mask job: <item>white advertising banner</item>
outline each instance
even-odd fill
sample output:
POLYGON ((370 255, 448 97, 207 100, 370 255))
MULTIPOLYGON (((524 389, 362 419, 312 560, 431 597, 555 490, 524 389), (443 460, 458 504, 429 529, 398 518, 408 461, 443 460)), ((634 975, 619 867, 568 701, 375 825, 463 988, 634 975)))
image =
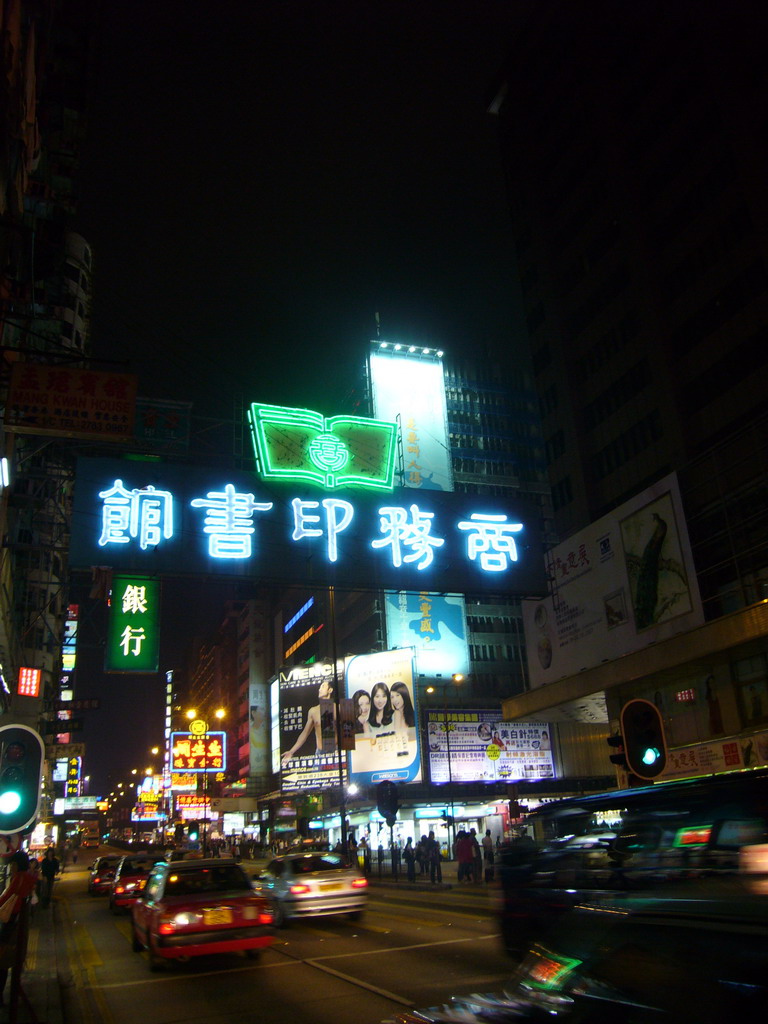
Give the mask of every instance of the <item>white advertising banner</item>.
POLYGON ((541 601, 522 601, 530 684, 538 687, 622 656, 701 625, 704 619, 676 475, 671 474, 547 553, 545 561, 552 594, 541 601))
POLYGON ((438 360, 422 360, 378 351, 370 355, 371 384, 375 419, 399 423, 402 444, 403 462, 402 486, 427 490, 453 491, 450 451, 447 442, 447 415, 442 362, 438 360))

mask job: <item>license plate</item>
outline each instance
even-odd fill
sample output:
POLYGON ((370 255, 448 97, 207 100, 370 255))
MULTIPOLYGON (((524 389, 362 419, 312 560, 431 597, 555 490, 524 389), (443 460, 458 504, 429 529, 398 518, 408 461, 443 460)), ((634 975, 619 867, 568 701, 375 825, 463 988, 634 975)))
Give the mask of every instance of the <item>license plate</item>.
POLYGON ((219 909, 205 910, 203 914, 203 918, 205 926, 212 926, 232 923, 232 915, 231 910, 224 908, 217 908, 219 909))
POLYGON ((323 886, 323 892, 332 891, 340 891, 344 886, 340 883, 328 883, 323 886))

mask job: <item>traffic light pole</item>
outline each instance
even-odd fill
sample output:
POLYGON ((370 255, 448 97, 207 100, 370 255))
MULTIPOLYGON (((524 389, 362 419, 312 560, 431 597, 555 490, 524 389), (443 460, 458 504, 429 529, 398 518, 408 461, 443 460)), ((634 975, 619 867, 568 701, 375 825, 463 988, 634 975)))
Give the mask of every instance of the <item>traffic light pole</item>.
POLYGON ((342 743, 342 729, 340 707, 340 683, 338 671, 338 661, 335 604, 335 588, 331 585, 328 589, 329 597, 329 614, 331 625, 331 631, 334 689, 334 703, 336 730, 336 741, 340 795, 339 803, 341 822, 341 839, 342 849, 345 855, 348 851, 348 837, 346 815, 346 799, 342 743))

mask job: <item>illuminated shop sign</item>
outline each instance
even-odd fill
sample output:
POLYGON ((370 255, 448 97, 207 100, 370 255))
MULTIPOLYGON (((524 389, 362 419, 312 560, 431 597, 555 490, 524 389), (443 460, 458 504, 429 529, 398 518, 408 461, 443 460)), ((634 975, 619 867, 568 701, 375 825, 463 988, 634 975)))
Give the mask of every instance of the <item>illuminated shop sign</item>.
POLYGON ((171 734, 171 771, 177 773, 220 772, 226 769, 226 734, 222 732, 208 732, 204 735, 196 736, 189 733, 176 732, 171 734))
POLYGON ((110 563, 116 571, 161 574, 219 573, 278 582, 348 586, 363 589, 427 590, 456 593, 544 594, 545 584, 535 509, 506 497, 400 488, 385 495, 370 492, 302 492, 259 482, 244 473, 232 472, 223 477, 214 469, 163 464, 144 464, 115 460, 78 460, 70 562, 73 567, 110 563))
POLYGON ((41 670, 36 668, 26 667, 20 667, 18 681, 18 694, 24 696, 36 697, 40 695, 41 675, 41 670))
POLYGON ((310 482, 324 488, 357 487, 391 490, 393 486, 396 449, 397 427, 395 423, 354 416, 325 417, 315 411, 252 403, 248 415, 255 455, 262 479, 286 479, 310 482))
POLYGON ((138 673, 157 672, 159 661, 160 615, 160 584, 158 580, 139 577, 115 576, 113 580, 107 642, 105 654, 105 671, 138 673))

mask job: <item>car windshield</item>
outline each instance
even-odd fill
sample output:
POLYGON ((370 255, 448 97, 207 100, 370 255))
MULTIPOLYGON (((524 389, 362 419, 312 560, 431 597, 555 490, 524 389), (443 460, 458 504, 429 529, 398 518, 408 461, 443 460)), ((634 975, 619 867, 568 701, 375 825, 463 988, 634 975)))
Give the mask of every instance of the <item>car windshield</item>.
POLYGON ((121 871, 122 874, 148 874, 158 860, 158 858, 143 858, 141 859, 137 858, 125 862, 121 871))
POLYGON ((348 869, 348 865, 345 859, 338 855, 333 853, 320 854, 306 855, 293 861, 293 869, 295 874, 305 874, 317 872, 330 872, 348 869))
POLYGON ((169 871, 165 887, 165 895, 193 895, 197 893, 220 892, 251 892, 251 887, 243 871, 236 864, 227 866, 203 867, 192 870, 173 870, 169 871))

